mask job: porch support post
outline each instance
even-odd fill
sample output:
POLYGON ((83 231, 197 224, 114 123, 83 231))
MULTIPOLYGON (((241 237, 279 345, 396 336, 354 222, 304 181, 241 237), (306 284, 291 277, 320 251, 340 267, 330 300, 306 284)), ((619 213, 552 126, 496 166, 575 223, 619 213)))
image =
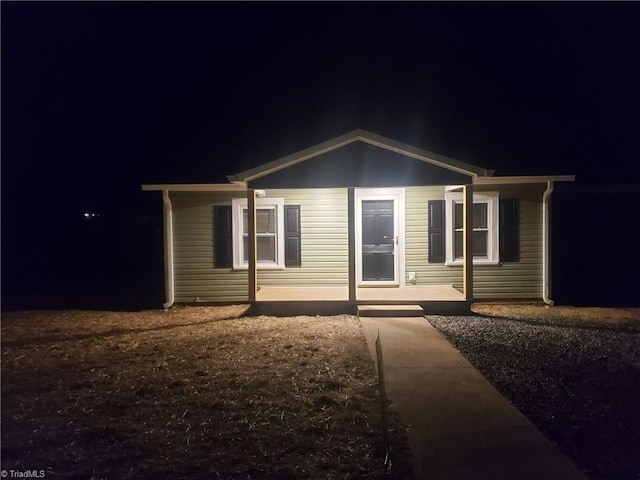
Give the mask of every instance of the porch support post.
POLYGON ((256 193, 255 189, 247 189, 248 231, 248 300, 252 302, 256 301, 257 285, 257 260, 256 247, 257 243, 256 238, 256 193))
POLYGON ((463 292, 466 300, 473 300, 473 185, 465 185, 463 188, 463 292))
POLYGON ((349 301, 356 301, 356 279, 355 256, 355 198, 354 194, 355 190, 354 187, 349 187, 347 192, 348 196, 348 297, 349 301))

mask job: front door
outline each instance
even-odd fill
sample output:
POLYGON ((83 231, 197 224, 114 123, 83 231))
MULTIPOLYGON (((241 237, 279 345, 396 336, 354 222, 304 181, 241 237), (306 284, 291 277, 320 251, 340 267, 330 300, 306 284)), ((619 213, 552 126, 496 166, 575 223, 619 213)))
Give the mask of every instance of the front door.
POLYGON ((394 262, 396 237, 394 226, 394 200, 362 200, 362 280, 366 282, 370 281, 395 282, 394 262))
POLYGON ((357 285, 362 287, 371 286, 402 286, 403 273, 404 207, 404 190, 400 188, 360 188, 355 190, 355 217, 356 263, 357 285))

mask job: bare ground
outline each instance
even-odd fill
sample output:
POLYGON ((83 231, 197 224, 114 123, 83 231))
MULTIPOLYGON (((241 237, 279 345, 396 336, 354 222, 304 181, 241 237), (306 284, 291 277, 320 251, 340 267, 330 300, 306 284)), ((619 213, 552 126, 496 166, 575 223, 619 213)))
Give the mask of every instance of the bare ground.
MULTIPOLYGON (((105 479, 110 478, 410 478, 406 444, 398 417, 392 416, 392 469, 383 469, 377 380, 357 318, 351 316, 275 318, 271 317, 241 318, 247 307, 181 307, 168 311, 120 312, 98 311, 30 311, 2 314, 2 469, 45 469, 49 478, 105 479)), ((638 397, 640 309, 545 307, 541 305, 475 304, 476 317, 429 317, 489 380, 594 479, 640 478, 636 449, 638 437, 638 397)))
POLYGON ((270 317, 241 318, 246 308, 240 307, 181 307, 170 311, 118 312, 94 311, 32 311, 4 314, 2 321, 2 468, 18 470, 45 469, 48 478, 94 479, 119 478, 293 478, 405 478, 411 475, 406 446, 397 417, 392 417, 393 463, 390 470, 383 467, 379 395, 376 374, 356 316, 274 318, 270 317))

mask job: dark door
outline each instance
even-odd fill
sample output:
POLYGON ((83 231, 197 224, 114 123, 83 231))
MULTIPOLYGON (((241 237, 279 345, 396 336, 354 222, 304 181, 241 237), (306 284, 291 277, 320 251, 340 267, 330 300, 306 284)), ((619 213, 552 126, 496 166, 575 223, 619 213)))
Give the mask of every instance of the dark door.
POLYGON ((395 239, 394 232, 394 200, 362 200, 362 281, 394 281, 394 243, 395 239))

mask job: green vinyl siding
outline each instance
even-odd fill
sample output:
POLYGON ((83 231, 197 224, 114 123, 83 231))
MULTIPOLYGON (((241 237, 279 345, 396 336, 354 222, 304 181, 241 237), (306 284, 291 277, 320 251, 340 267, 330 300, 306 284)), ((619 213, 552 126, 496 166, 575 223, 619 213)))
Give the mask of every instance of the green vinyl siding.
MULTIPOLYGON (((487 191, 498 191, 501 198, 515 198, 518 202, 519 236, 519 261, 497 265, 474 265, 474 298, 542 298, 542 195, 545 187, 538 185, 520 185, 505 187, 482 187, 487 191)), ((406 285, 412 285, 409 281, 409 272, 416 272, 416 285, 451 285, 462 291, 462 266, 447 266, 443 263, 428 264, 428 242, 427 227, 428 215, 427 204, 429 200, 444 200, 444 186, 435 187, 408 187, 405 191, 406 218, 405 223, 405 257, 406 285)))
MULTIPOLYGON (((171 197, 173 207, 175 302, 216 302, 247 301, 247 269, 216 268, 214 264, 215 253, 214 210, 216 205, 231 205, 231 198, 245 198, 244 192, 224 193, 172 192, 171 197)), ((302 266, 276 270, 258 269, 258 286, 346 286, 348 282, 348 241, 347 188, 314 188, 310 189, 271 189, 264 191, 267 198, 284 198, 284 205, 300 205, 301 245, 302 266)), ((482 187, 488 191, 498 191, 501 198, 516 198, 518 203, 519 237, 519 261, 497 265, 475 265, 474 270, 474 298, 540 298, 542 294, 542 197, 544 185, 520 185, 508 187, 482 187)), ((444 200, 444 186, 405 187, 405 284, 410 285, 408 272, 416 272, 416 285, 452 285, 462 291, 462 267, 428 263, 428 200, 444 200)))
MULTIPOLYGON (((175 291, 175 301, 183 303, 201 301, 205 302, 230 301, 247 302, 247 269, 216 268, 214 264, 215 254, 214 210, 216 205, 231 205, 232 198, 245 198, 245 193, 207 193, 175 192, 170 195, 173 207, 173 232, 175 291)), ((348 254, 347 189, 290 189, 284 190, 266 190, 266 198, 284 198, 285 205, 300 205, 302 265, 279 270, 258 269, 258 286, 299 286, 348 285, 348 254)))
POLYGON ((433 186, 431 187, 406 187, 405 192, 405 285, 413 285, 409 280, 409 272, 416 272, 416 285, 453 285, 457 287, 462 284, 462 268, 447 267, 444 263, 428 264, 428 200, 444 200, 445 191, 443 186, 433 186))
POLYGON ((277 198, 284 198, 285 205, 300 205, 301 249, 301 267, 288 267, 283 270, 258 270, 258 285, 273 286, 348 286, 348 231, 347 188, 318 188, 316 189, 271 189, 265 191, 266 197, 277 198))
POLYGON ((496 266, 474 266, 474 297, 479 299, 488 298, 542 298, 542 267, 543 245, 542 212, 542 198, 545 186, 539 185, 520 185, 491 189, 498 192, 501 198, 516 198, 518 203, 519 237, 519 257, 518 262, 511 262, 496 266))
POLYGON ((246 302, 248 298, 247 291, 247 271, 234 271, 229 268, 215 268, 214 263, 215 254, 214 235, 214 205, 231 205, 231 197, 245 197, 244 193, 209 193, 171 192, 173 212, 173 237, 174 259, 175 301, 180 303, 202 301, 206 302, 229 301, 246 302))

